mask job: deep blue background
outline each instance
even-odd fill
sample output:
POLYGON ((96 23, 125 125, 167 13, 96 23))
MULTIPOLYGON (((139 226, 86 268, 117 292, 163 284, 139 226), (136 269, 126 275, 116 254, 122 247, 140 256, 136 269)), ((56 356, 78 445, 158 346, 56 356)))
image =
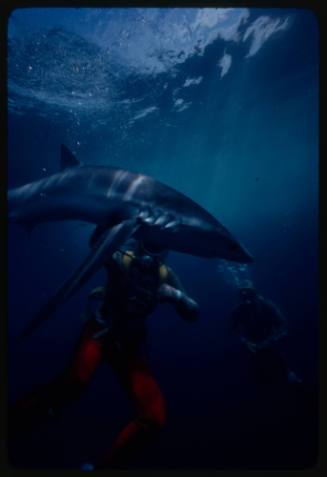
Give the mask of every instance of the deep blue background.
MULTIPOLYGON (((218 37, 209 43, 201 56, 195 52, 171 68, 149 75, 108 62, 103 48, 88 38, 99 27, 100 17, 81 10, 59 11, 50 20, 47 12, 16 11, 10 19, 8 68, 9 74, 9 187, 17 186, 58 171, 60 143, 68 145, 85 163, 113 165, 149 174, 191 196, 216 216, 253 254, 256 262, 243 273, 223 262, 170 253, 168 260, 200 307, 200 320, 195 324, 186 324, 167 305, 157 309, 149 319, 151 365, 167 401, 168 425, 149 453, 141 456, 135 466, 159 468, 188 468, 301 467, 314 464, 316 458, 318 318, 318 35, 317 22, 309 10, 252 10, 246 23, 239 26, 240 35, 260 17, 288 18, 288 27, 272 34, 255 55, 247 57, 251 40, 237 42, 218 37), (229 329, 228 315, 235 303, 237 279, 249 277, 264 296, 275 301, 289 321, 290 335, 286 350, 290 365, 306 384, 301 392, 259 388, 253 383, 247 355, 229 329), (220 77, 217 62, 227 52, 233 60, 227 75, 220 77), (186 78, 203 78, 199 84, 182 88, 186 78), (173 102, 178 98, 191 105, 179 112, 173 102), (155 106, 154 112, 135 119, 139 111, 155 106), (93 109, 86 98, 100 99, 93 109), (86 77, 78 77, 83 66, 86 77)), ((87 292, 105 279, 101 271, 61 311, 18 348, 13 339, 52 292, 86 255, 91 226, 77 223, 51 223, 42 225, 29 234, 14 224, 9 227, 9 393, 12 400, 50 378, 63 367, 82 326, 81 316, 87 292)), ((109 368, 101 367, 82 399, 56 423, 51 423, 34 432, 31 438, 10 442, 12 464, 27 467, 77 467, 81 461, 100 455, 132 413, 109 368)), ((111 12, 110 21, 132 29, 133 10, 111 12)), ((157 18, 158 34, 165 15, 160 11, 157 18)))

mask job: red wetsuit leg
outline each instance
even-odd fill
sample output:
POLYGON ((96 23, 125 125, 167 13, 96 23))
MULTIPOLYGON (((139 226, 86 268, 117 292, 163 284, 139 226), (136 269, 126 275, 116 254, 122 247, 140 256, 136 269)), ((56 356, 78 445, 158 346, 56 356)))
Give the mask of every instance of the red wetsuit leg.
POLYGON ((128 396, 133 406, 137 412, 136 418, 127 424, 121 431, 116 438, 112 446, 98 465, 97 468, 116 467, 123 467, 129 463, 131 457, 153 439, 164 425, 166 420, 166 415, 165 402, 159 387, 149 368, 146 357, 135 352, 131 353, 121 352, 113 352, 109 359, 111 365, 120 384, 128 396))
POLYGON ((101 361, 103 345, 101 341, 93 338, 94 332, 98 331, 99 325, 97 322, 89 320, 86 324, 82 332, 73 352, 68 366, 51 381, 38 387, 37 389, 18 401, 10 410, 10 419, 13 432, 27 430, 38 422, 42 420, 49 414, 49 410, 56 412, 71 402, 78 398, 80 394, 91 378, 101 361))

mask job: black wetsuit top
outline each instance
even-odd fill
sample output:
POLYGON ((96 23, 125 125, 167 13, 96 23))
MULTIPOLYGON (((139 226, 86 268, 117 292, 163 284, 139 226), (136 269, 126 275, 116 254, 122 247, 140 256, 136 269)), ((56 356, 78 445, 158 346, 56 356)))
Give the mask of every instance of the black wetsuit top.
POLYGON ((164 273, 160 273, 165 266, 156 258, 150 259, 150 256, 144 265, 141 257, 137 257, 130 251, 123 252, 117 251, 106 264, 108 279, 105 291, 105 296, 100 311, 102 319, 110 324, 110 328, 117 338, 129 341, 131 340, 136 341, 146 338, 146 318, 155 308, 158 303, 158 292, 159 288, 162 283, 164 273))
POLYGON ((240 329, 245 339, 254 343, 258 343, 270 337, 283 329, 286 331, 286 322, 285 318, 273 302, 266 300, 262 297, 258 296, 250 303, 240 303, 233 311, 231 316, 233 327, 240 329))

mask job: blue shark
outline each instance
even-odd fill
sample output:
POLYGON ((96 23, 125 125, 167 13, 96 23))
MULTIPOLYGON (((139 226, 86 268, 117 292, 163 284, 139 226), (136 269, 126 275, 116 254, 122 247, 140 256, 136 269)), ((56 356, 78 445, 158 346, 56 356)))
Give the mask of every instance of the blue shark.
POLYGON ((98 238, 89 255, 76 271, 65 282, 40 312, 33 328, 55 310, 70 297, 103 265, 105 257, 109 256, 131 237, 150 245, 156 249, 171 250, 200 257, 223 259, 241 263, 253 262, 252 256, 215 217, 197 203, 182 193, 149 176, 113 167, 82 165, 65 145, 61 145, 61 171, 57 173, 8 191, 8 216, 9 222, 21 224, 30 229, 43 222, 69 220, 85 221, 96 225, 96 234, 98 238))

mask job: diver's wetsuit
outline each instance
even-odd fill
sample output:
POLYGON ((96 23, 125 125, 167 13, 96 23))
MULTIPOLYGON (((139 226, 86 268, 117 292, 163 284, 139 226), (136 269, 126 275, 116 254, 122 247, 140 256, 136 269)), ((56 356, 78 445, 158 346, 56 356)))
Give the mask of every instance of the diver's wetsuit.
POLYGON ((285 318, 273 302, 265 299, 259 295, 257 295, 248 303, 239 303, 233 311, 231 315, 232 324, 235 329, 242 329, 242 333, 247 342, 261 343, 265 340, 270 338, 276 333, 287 335, 287 324, 285 318))
POLYGON ((23 426, 26 421, 32 422, 50 412, 55 414, 61 408, 78 397, 103 359, 109 362, 121 386, 127 394, 137 413, 137 417, 125 426, 117 437, 109 451, 96 467, 107 467, 124 466, 132 454, 154 436, 164 424, 166 419, 165 402, 158 385, 149 368, 146 352, 146 318, 155 308, 158 303, 169 302, 173 304, 180 315, 188 321, 193 321, 197 316, 197 304, 187 296, 175 274, 156 257, 134 255, 134 251, 117 251, 107 262, 108 281, 105 289, 95 290, 93 296, 100 298, 101 306, 92 315, 84 327, 69 366, 52 382, 44 386, 17 404, 12 415, 12 425, 23 426))

